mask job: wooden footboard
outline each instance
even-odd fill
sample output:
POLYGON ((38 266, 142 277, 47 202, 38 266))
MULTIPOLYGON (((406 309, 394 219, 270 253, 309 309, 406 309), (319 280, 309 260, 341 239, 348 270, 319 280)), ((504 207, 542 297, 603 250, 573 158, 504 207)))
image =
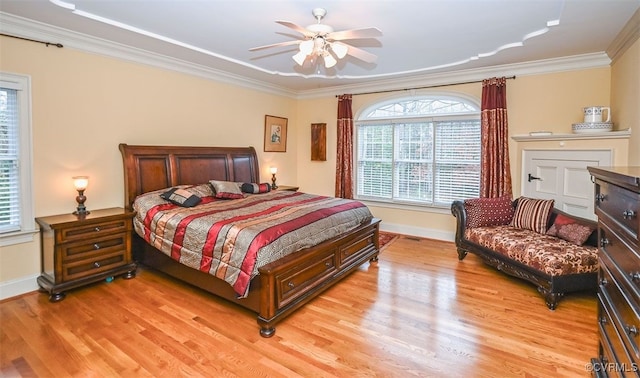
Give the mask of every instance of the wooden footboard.
POLYGON ((312 248, 297 252, 259 269, 262 291, 258 323, 261 328, 260 332, 263 337, 271 337, 275 331, 274 325, 283 318, 305 303, 315 297, 367 261, 377 261, 379 250, 379 219, 374 219, 369 223, 361 226, 347 235, 327 241, 312 248))

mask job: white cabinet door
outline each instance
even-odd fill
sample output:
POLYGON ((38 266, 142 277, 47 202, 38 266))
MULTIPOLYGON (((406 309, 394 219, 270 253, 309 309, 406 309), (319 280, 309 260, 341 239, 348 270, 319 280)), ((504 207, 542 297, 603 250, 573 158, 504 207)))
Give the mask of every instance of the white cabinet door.
POLYGON ((594 212, 594 187, 587 166, 610 166, 612 159, 612 150, 523 150, 523 162, 522 195, 528 197, 555 200, 555 207, 568 213, 588 219, 596 219, 594 212))

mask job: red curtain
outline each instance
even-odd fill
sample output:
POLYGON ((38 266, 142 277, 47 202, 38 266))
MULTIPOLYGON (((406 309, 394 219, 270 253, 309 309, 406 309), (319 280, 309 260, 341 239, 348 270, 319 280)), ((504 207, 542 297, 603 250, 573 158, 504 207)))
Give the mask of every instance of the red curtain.
POLYGON ((336 169, 335 192, 336 197, 351 199, 353 198, 353 134, 354 124, 352 112, 352 94, 338 95, 337 126, 337 148, 336 169))
POLYGON ((480 198, 492 198, 506 196, 512 197, 512 185, 510 169, 508 143, 508 127, 506 97, 506 77, 482 80, 481 130, 481 165, 480 198))

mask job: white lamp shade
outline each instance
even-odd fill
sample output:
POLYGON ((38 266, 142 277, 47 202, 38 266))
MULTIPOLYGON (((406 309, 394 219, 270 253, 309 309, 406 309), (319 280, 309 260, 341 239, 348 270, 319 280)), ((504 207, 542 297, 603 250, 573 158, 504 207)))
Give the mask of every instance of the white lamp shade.
POLYGON ((299 52, 293 56, 293 60, 299 65, 302 66, 304 63, 307 57, 307 54, 301 51, 299 52))
POLYGON ((74 176, 76 177, 72 177, 74 186, 76 190, 81 191, 85 190, 88 186, 89 178, 88 176, 74 176))
POLYGON ((335 42, 331 44, 331 48, 332 50, 335 54, 338 59, 340 59, 344 58, 347 54, 348 50, 348 46, 344 44, 337 42, 335 42))
POLYGON ((277 172, 277 167, 272 167, 271 166, 270 171, 272 174, 276 174, 277 172))
POLYGON ((313 39, 309 39, 300 43, 299 48, 300 52, 305 54, 303 55, 307 55, 311 54, 314 48, 314 41, 313 39))
POLYGON ((323 57, 325 65, 326 68, 330 68, 336 65, 337 61, 334 57, 329 54, 327 54, 323 56, 323 57))

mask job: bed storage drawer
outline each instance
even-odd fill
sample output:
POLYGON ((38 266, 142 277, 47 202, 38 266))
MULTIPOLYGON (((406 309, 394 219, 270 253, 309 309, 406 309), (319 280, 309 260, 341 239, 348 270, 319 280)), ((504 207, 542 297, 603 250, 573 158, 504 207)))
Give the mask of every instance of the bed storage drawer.
POLYGON ((338 252, 339 258, 339 266, 342 267, 354 263, 369 251, 375 249, 375 242, 374 238, 375 236, 373 232, 361 234, 350 243, 340 248, 338 252))
POLYGON ((334 251, 321 258, 307 263, 301 266, 295 266, 290 269, 276 275, 275 279, 279 294, 277 297, 277 307, 285 306, 285 305, 325 282, 327 277, 333 275, 337 270, 336 255, 334 251))

